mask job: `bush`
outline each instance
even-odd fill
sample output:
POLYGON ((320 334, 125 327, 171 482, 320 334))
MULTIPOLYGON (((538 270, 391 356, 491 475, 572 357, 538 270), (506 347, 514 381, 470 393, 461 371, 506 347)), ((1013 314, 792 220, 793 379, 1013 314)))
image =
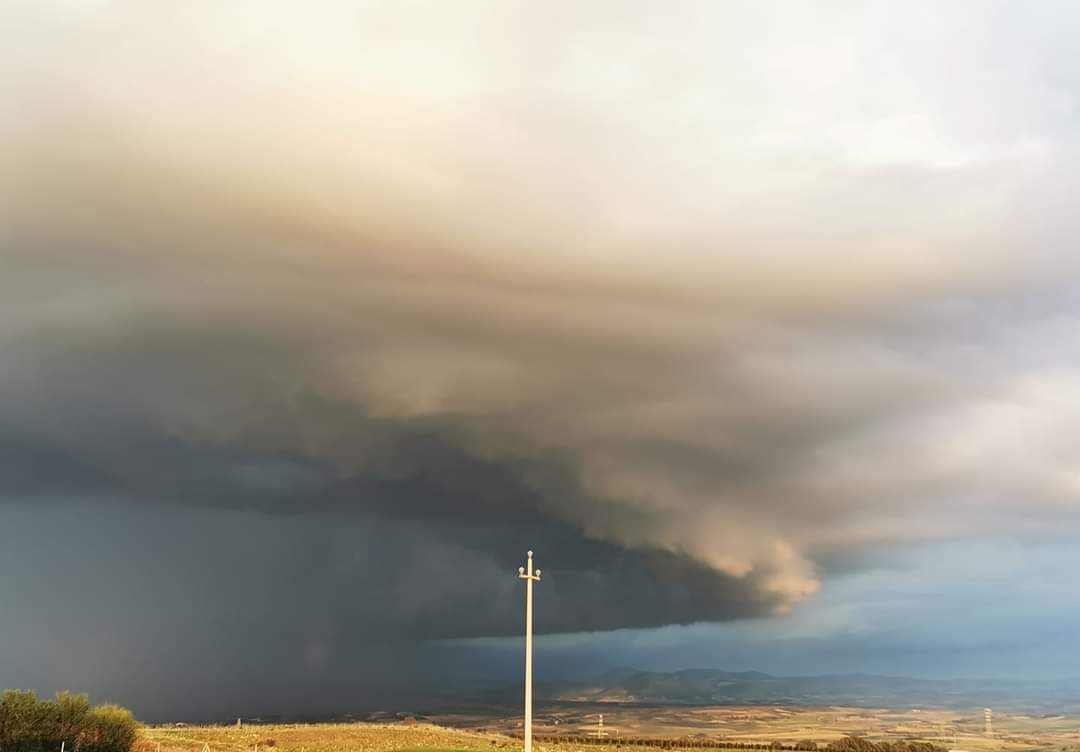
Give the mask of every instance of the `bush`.
POLYGON ((76 735, 74 752, 129 752, 137 736, 138 725, 130 711, 117 705, 101 705, 90 711, 85 717, 82 729, 76 735))
POLYGON ((69 692, 61 692, 56 694, 56 702, 59 711, 58 726, 60 738, 66 742, 65 747, 74 747, 75 740, 85 721, 90 709, 88 698, 85 694, 76 695, 69 692))
POLYGON ((130 752, 138 731, 138 725, 129 710, 113 705, 104 705, 91 709, 87 697, 66 692, 58 693, 55 700, 38 700, 32 691, 16 690, 5 690, 0 701, 0 752, 59 752, 61 745, 73 752, 130 752))

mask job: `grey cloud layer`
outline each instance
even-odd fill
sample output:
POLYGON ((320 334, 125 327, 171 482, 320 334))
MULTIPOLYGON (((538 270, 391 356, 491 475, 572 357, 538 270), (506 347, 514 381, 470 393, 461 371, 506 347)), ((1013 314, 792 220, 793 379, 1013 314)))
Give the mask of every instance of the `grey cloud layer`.
POLYGON ((562 18, 499 5, 471 26, 433 6, 420 13, 332 9, 317 22, 270 3, 258 18, 190 6, 163 19, 135 6, 86 16, 23 4, 7 11, 13 63, 1 77, 19 105, 2 123, 5 160, 16 168, 5 201, 1 391, 3 494, 15 500, 76 495, 249 508, 285 515, 348 513, 409 530, 384 556, 403 563, 423 541, 440 540, 485 595, 454 583, 441 620, 424 619, 433 593, 419 577, 385 591, 417 593, 363 621, 384 634, 436 637, 510 633, 518 619, 502 578, 527 539, 558 555, 546 631, 568 631, 733 618, 781 612, 817 591, 825 568, 895 545, 999 533, 1054 536, 1077 525, 1075 293, 1075 85, 1061 77, 1063 38, 990 80, 981 66, 1005 40, 1026 50, 1046 21, 1033 15, 1016 29, 992 15, 943 14, 938 28, 875 10, 834 14, 844 37, 795 11, 696 9, 605 29, 607 18, 562 18), (942 72, 926 61, 954 45, 943 29, 967 33, 962 64, 942 72), (740 45, 738 28, 769 40, 740 45), (890 54, 875 50, 887 28, 890 54))

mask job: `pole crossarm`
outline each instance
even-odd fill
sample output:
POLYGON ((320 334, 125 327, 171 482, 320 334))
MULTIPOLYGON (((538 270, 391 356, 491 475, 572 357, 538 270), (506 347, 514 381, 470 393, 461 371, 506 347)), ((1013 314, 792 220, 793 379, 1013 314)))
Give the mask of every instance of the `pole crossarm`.
POLYGON ((528 562, 527 560, 528 568, 519 566, 519 579, 526 580, 540 581, 541 577, 541 570, 537 569, 533 570, 533 558, 534 554, 531 550, 527 552, 528 562))

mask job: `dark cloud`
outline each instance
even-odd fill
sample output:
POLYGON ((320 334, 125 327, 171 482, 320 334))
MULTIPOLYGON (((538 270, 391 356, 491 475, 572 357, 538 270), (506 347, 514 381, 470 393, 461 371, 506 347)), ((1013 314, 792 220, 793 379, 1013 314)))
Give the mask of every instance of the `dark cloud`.
MULTIPOLYGON (((349 568, 348 583, 361 595, 342 628, 355 637, 410 640, 517 634, 521 620, 515 571, 528 545, 550 554, 544 611, 536 624, 539 632, 566 632, 652 626, 764 615, 777 605, 776 599, 762 594, 754 578, 735 578, 718 572, 684 554, 646 547, 635 551, 585 537, 578 528, 545 514, 537 493, 499 463, 480 461, 423 434, 398 439, 388 451, 403 459, 354 475, 305 459, 227 447, 196 446, 156 436, 103 437, 95 452, 78 446, 79 463, 60 450, 11 444, 0 449, 0 457, 10 473, 0 490, 7 500, 42 505, 76 497, 101 500, 122 499, 285 516, 355 516, 365 528, 396 530, 393 536, 364 538, 359 559, 325 561, 327 570, 349 568), (416 559, 430 563, 431 572, 419 571, 405 561, 416 559)), ((354 431, 364 423, 359 419, 349 422, 354 431)), ((317 581, 317 570, 306 575, 317 581)))
MULTIPOLYGON (((255 19, 196 4, 166 11, 133 4, 89 14, 59 5, 14 3, 2 12, 6 57, 0 92, 17 105, 0 123, 5 170, 0 287, 0 495, 19 510, 127 505, 149 515, 191 514, 200 527, 250 514, 279 537, 245 572, 268 591, 253 600, 267 621, 224 624, 218 654, 235 644, 252 662, 224 662, 258 684, 255 654, 306 655, 331 684, 376 653, 406 669, 408 649, 357 647, 515 633, 520 622, 516 565, 531 546, 548 573, 539 628, 553 634, 785 614, 820 589, 823 576, 859 570, 905 546, 1006 533, 1040 541, 1076 525, 1076 304, 1075 127, 1068 82, 1054 78, 1059 53, 997 65, 1001 39, 1042 45, 1037 31, 949 10, 937 20, 967 41, 955 67, 934 62, 955 48, 911 13, 880 23, 881 8, 835 15, 836 28, 798 10, 710 9, 701 21, 676 11, 645 25, 616 9, 572 23, 517 8, 470 21, 436 6, 417 16, 384 8, 361 20, 346 6, 328 10, 329 26, 269 2, 255 19), (355 534, 351 546, 317 544, 337 526, 355 534), (291 528, 321 531, 293 544, 291 528), (885 44, 903 75, 877 53, 885 44)), ((191 551, 228 568, 222 542, 191 551)), ((155 623, 140 644, 172 634, 155 623)), ((214 590, 205 611, 225 608, 214 590)))

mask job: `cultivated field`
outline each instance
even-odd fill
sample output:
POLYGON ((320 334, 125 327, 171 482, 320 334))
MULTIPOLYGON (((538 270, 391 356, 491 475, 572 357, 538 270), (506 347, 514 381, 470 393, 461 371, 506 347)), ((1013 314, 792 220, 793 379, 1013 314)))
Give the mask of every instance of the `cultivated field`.
MULTIPOLYGON (((603 711, 608 744, 600 746, 542 743, 533 744, 536 752, 625 752, 619 742, 631 736, 664 739, 722 738, 733 742, 790 744, 805 739, 825 743, 853 733, 875 741, 921 740, 964 752, 1037 752, 1046 750, 1080 752, 1080 716, 1041 717, 995 714, 993 737, 983 734, 981 710, 965 712, 933 710, 877 710, 842 708, 724 707, 664 707, 618 706, 608 703, 596 707, 574 704, 537 708, 536 734, 571 735, 595 731, 598 713, 603 711)), ((224 752, 444 752, 496 752, 520 749, 522 742, 509 734, 520 734, 520 721, 507 710, 485 710, 430 716, 437 723, 375 724, 368 723, 220 726, 150 727, 143 730, 144 752, 224 752)))
MULTIPOLYGON (((967 710, 908 709, 896 710, 832 707, 720 706, 646 706, 638 704, 578 703, 543 704, 534 715, 534 729, 537 734, 577 734, 595 731, 599 714, 604 713, 605 732, 614 743, 621 737, 686 738, 722 738, 731 742, 792 744, 805 739, 822 744, 855 734, 873 741, 926 741, 951 749, 972 752, 1020 751, 1033 749, 1080 750, 1080 715, 1036 716, 995 712, 993 736, 985 735, 982 708, 967 710)), ((520 734, 521 720, 515 709, 490 710, 430 715, 432 722, 455 727, 520 734)))
MULTIPOLYGON (((225 726, 149 727, 143 730, 143 752, 205 752, 205 746, 212 752, 493 752, 520 750, 521 741, 502 734, 455 729, 428 724, 378 724, 354 723, 346 724, 252 725, 241 728, 225 726)), ((592 746, 534 744, 534 752, 604 752, 604 748, 592 746)))

